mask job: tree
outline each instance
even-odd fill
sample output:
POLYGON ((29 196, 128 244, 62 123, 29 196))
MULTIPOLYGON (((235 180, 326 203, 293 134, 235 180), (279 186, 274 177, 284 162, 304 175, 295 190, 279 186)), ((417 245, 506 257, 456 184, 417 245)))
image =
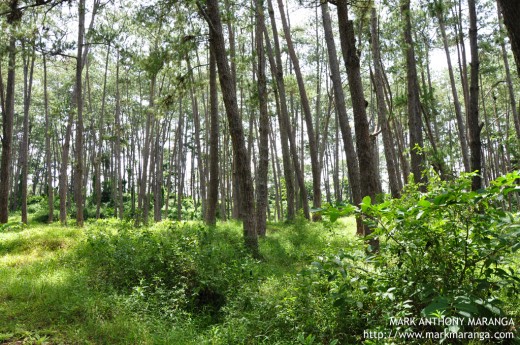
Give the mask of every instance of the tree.
MULTIPOLYGON (((336 109, 336 115, 338 119, 343 140, 344 148, 347 158, 348 176, 353 196, 353 200, 355 204, 360 204, 363 197, 361 190, 361 181, 359 167, 357 158, 346 108, 346 104, 338 61, 336 48, 333 35, 328 5, 326 2, 322 2, 321 6, 326 45, 327 45, 329 63, 330 67, 330 77, 333 84, 334 94, 334 98, 336 109)), ((358 233, 362 233, 363 229, 362 219, 358 219, 358 233)))
MULTIPOLYGON (((281 18, 284 35, 286 40, 289 53, 292 62, 296 77, 302 106, 303 113, 307 129, 308 143, 311 161, 312 176, 313 182, 313 206, 316 210, 321 207, 321 176, 316 136, 307 93, 298 57, 296 53, 290 31, 285 14, 283 0, 278 0, 278 5, 281 18)), ((318 219, 318 213, 315 213, 313 218, 318 219)), ((302 200, 303 203, 307 203, 307 200, 302 200)))
POLYGON ((379 125, 381 129, 383 139, 385 159, 387 166, 391 194, 393 198, 400 198, 400 191, 396 164, 394 160, 395 153, 393 147, 392 135, 388 121, 388 112, 384 92, 384 87, 383 67, 380 53, 379 36, 378 23, 376 9, 372 7, 371 18, 371 41, 374 69, 374 84, 377 101, 378 115, 379 125))
POLYGON ((517 70, 520 77, 520 27, 518 24, 518 19, 520 16, 520 3, 516 0, 497 0, 500 7, 503 15, 504 23, 508 31, 511 44, 514 55, 516 62, 517 70))
MULTIPOLYGON (((412 36, 412 30, 410 8, 410 0, 401 0, 401 12, 404 18, 405 23, 404 32, 405 49, 406 53, 407 79, 407 93, 408 119, 410 143, 411 167, 411 172, 413 173, 415 181, 423 184, 427 182, 421 171, 425 170, 423 153, 421 151, 424 147, 423 140, 422 127, 421 106, 419 94, 419 86, 418 82, 414 43, 412 36)), ((425 190, 424 184, 421 188, 425 190)))
POLYGON ((249 159, 245 143, 243 127, 239 114, 236 96, 236 89, 229 65, 227 56, 220 15, 218 1, 214 0, 207 0, 205 7, 200 2, 196 2, 200 11, 209 25, 210 37, 210 46, 215 56, 218 69, 218 73, 232 141, 233 153, 237 163, 238 176, 241 199, 241 208, 244 216, 243 221, 244 237, 246 246, 257 256, 258 250, 258 240, 255 219, 254 192, 249 159))
MULTIPOLYGON (((363 172, 364 178, 361 179, 360 187, 362 196, 369 196, 374 201, 376 196, 381 190, 380 183, 378 179, 377 167, 369 131, 368 121, 366 112, 367 102, 364 96, 363 84, 361 78, 359 53, 356 47, 356 41, 353 21, 349 19, 348 5, 346 1, 337 1, 337 8, 341 47, 344 62, 346 67, 349 84, 350 95, 353 109, 357 151, 359 164, 360 173, 363 172)), ((376 250, 378 246, 377 240, 371 240, 371 245, 376 250)), ((366 225, 364 228, 364 235, 368 235, 372 232, 366 225)))
POLYGON ((2 96, 2 152, 0 166, 0 223, 7 223, 8 219, 9 184, 10 176, 10 169, 12 149, 12 143, 14 112, 15 88, 16 52, 16 47, 15 26, 21 16, 17 8, 17 1, 11 1, 11 15, 9 18, 9 31, 8 62, 7 87, 4 93, 4 84, 1 70, 0 73, 0 93, 2 96))
POLYGON ((477 37, 477 17, 475 4, 475 0, 468 0, 468 6, 470 22, 469 34, 470 44, 471 60, 470 99, 468 113, 468 121, 469 137, 471 170, 477 172, 472 181, 472 189, 477 190, 482 188, 482 178, 481 149, 481 142, 480 138, 481 126, 479 123, 479 57, 477 37))
POLYGON ((265 236, 266 232, 266 214, 268 199, 268 187, 269 147, 269 118, 268 109, 266 71, 266 62, 264 48, 264 26, 265 24, 263 0, 256 0, 256 43, 258 80, 257 84, 259 105, 260 114, 259 121, 259 130, 260 134, 259 143, 259 165, 257 179, 256 225, 259 236, 265 236))
POLYGON ((79 0, 78 9, 79 20, 78 25, 78 38, 77 45, 76 68, 76 99, 77 115, 75 143, 76 149, 76 158, 74 187, 76 207, 76 221, 78 226, 82 227, 84 222, 84 218, 83 179, 84 170, 83 161, 83 104, 82 81, 82 70, 83 64, 82 59, 85 30, 85 0, 79 0))
POLYGON ((210 73, 209 77, 210 89, 210 154, 209 156, 210 160, 209 165, 210 173, 210 177, 208 189, 208 196, 206 214, 206 223, 212 226, 216 225, 216 214, 218 201, 219 173, 219 124, 218 103, 217 76, 215 56, 213 49, 210 49, 210 73))

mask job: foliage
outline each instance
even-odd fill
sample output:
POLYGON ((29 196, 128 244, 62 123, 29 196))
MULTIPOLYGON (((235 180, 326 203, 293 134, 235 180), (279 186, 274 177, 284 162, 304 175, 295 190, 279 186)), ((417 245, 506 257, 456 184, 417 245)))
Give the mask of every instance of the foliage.
MULTIPOLYGON (((320 257, 309 271, 315 282, 323 282, 323 277, 330 282, 328 293, 339 310, 348 310, 350 315, 343 316, 348 329, 358 329, 357 333, 368 330, 390 332, 389 319, 403 317, 461 317, 465 318, 488 317, 501 317, 517 313, 515 308, 509 309, 504 302, 518 295, 520 287, 514 255, 520 247, 520 229, 519 214, 507 211, 520 189, 518 185, 520 173, 514 172, 492 182, 490 187, 484 190, 471 191, 471 174, 467 174, 453 182, 445 182, 431 175, 428 193, 420 193, 417 185, 410 185, 402 198, 373 205, 369 197, 364 199, 360 211, 374 231, 371 236, 378 236, 382 243, 379 253, 369 256, 361 251, 342 250, 337 254, 320 257), (355 315, 358 322, 351 323, 355 315)), ((418 326, 414 330, 423 331, 436 326, 418 326)), ((499 325, 495 330, 504 331, 499 325)))

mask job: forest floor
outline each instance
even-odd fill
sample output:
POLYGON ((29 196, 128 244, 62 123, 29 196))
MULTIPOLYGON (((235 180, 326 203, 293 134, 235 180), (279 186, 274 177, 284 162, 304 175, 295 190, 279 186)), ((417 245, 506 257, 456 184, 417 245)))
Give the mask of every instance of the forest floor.
MULTIPOLYGON (((300 271, 323 252, 333 252, 350 246, 354 238, 355 227, 353 218, 346 218, 332 231, 320 225, 307 226, 303 223, 294 225, 269 224, 267 237, 259 242, 263 260, 254 260, 242 250, 241 225, 235 222, 220 223, 215 230, 207 232, 201 223, 190 222, 183 225, 167 221, 145 229, 136 229, 115 220, 88 223, 84 229, 69 226, 33 224, 24 226, 14 221, 0 229, 0 344, 223 344, 240 342, 255 343, 301 343, 298 339, 279 341, 285 337, 283 329, 268 329, 273 326, 272 320, 262 320, 267 313, 289 328, 297 327, 290 291, 299 288, 295 282, 300 271), (173 242, 162 242, 168 233, 176 238, 173 242), (169 246, 170 250, 155 250, 161 246, 169 246), (266 303, 270 299, 276 299, 277 303, 266 303), (183 282, 169 282, 178 278, 183 282), (181 261, 177 264, 170 264, 177 259, 181 261)), ((295 331, 302 341, 306 341, 304 332, 295 331)))
MULTIPOLYGON (((302 218, 290 223, 269 223, 267 237, 260 239, 261 260, 255 259, 244 249, 242 227, 239 222, 220 222, 214 229, 195 221, 184 222, 164 221, 148 227, 134 228, 133 223, 110 219, 89 221, 83 229, 74 226, 48 225, 34 222, 25 227, 16 220, 0 227, 0 344, 307 344, 437 344, 438 340, 371 339, 369 333, 385 335, 395 330, 411 331, 411 328, 388 326, 391 317, 420 316, 424 307, 399 291, 407 289, 403 278, 385 279, 382 274, 395 270, 388 261, 379 263, 383 270, 376 271, 374 255, 367 254, 365 244, 355 234, 355 218, 346 216, 333 223, 309 223, 302 218)), ((520 324, 519 297, 498 292, 503 312, 520 324)), ((496 328, 517 338, 487 344, 520 344, 515 325, 496 328)), ((518 272, 520 257, 508 267, 518 272)), ((478 339, 456 344, 482 344, 478 339)))

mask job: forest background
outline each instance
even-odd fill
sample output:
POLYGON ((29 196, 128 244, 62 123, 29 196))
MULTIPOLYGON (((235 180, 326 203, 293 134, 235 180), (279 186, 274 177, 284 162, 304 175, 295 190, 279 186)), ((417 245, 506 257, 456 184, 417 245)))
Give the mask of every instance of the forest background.
MULTIPOLYGON (((296 231, 304 243, 306 231, 319 237, 314 254, 325 246, 327 235, 314 233, 346 227, 338 218, 349 215, 356 234, 328 249, 328 258, 315 261, 311 280, 346 278, 346 261, 364 261, 366 273, 382 270, 387 277, 377 293, 392 293, 404 276, 415 276, 409 287, 399 286, 402 308, 426 315, 440 311, 468 316, 486 312, 517 316, 511 297, 517 289, 518 191, 520 120, 517 106, 520 26, 514 21, 520 10, 515 1, 500 0, 370 1, 205 1, 1 0, 0 5, 0 90, 2 114, 2 149, 0 159, 0 223, 5 234, 59 221, 66 242, 70 236, 95 245, 75 254, 99 259, 84 264, 114 276, 116 289, 138 289, 159 279, 152 296, 179 286, 174 274, 186 277, 184 310, 208 309, 213 321, 218 319, 232 281, 204 283, 182 270, 177 258, 169 258, 173 267, 155 267, 151 256, 127 263, 137 272, 115 272, 119 251, 138 246, 151 228, 153 246, 140 249, 154 254, 162 231, 177 231, 197 237, 202 248, 216 245, 214 236, 227 236, 221 227, 241 227, 246 250, 232 248, 241 260, 268 260, 269 228, 288 227, 287 237, 296 231), (347 246, 355 246, 356 257, 337 253, 347 246), (205 244, 199 232, 218 231, 205 244), (93 232, 100 231, 107 239, 102 244, 93 232), (400 269, 383 268, 385 259, 400 269), (493 293, 504 286, 502 298, 493 293), (336 267, 333 254, 341 256, 336 267)), ((309 330, 289 332, 303 341, 346 341, 353 335, 334 328, 324 333, 311 324, 309 330)), ((342 281, 343 290, 329 287, 333 306, 353 308, 342 281)), ((198 251, 185 253, 175 239, 175 248, 194 260, 210 260, 198 251)), ((306 256, 294 258, 294 272, 313 261, 306 256)), ((367 316, 351 323, 365 328, 367 316)), ((335 313, 322 310, 326 320, 335 313)))

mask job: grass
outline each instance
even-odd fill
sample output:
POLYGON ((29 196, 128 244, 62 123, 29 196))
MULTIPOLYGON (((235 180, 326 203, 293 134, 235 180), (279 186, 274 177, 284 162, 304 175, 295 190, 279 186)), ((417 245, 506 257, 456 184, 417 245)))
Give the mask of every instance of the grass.
MULTIPOLYGON (((194 265, 204 265, 195 258, 199 255, 206 259, 215 257, 212 263, 202 269, 204 276, 196 279, 209 279, 211 285, 226 292, 226 304, 217 318, 193 308, 172 310, 166 317, 162 309, 166 307, 159 302, 163 290, 157 289, 145 297, 140 296, 136 289, 120 289, 104 279, 92 255, 98 255, 88 245, 88 238, 98 233, 117 232, 111 224, 89 223, 85 229, 55 225, 31 224, 25 227, 11 221, 11 225, 0 230, 0 343, 14 344, 20 341, 30 344, 211 344, 237 341, 233 335, 242 332, 242 343, 268 343, 277 330, 262 329, 262 322, 254 307, 266 307, 273 296, 288 296, 293 287, 295 275, 319 253, 344 247, 352 238, 354 231, 352 226, 338 227, 334 234, 319 225, 311 227, 301 222, 295 225, 269 224, 267 237, 259 242, 264 261, 246 260, 242 249, 240 224, 234 222, 220 223, 214 233, 206 232, 202 237, 192 236, 194 249, 181 249, 193 254, 194 265), (243 285, 235 286, 223 276, 226 271, 243 285), (247 333, 253 330, 259 333, 248 338, 247 333), (243 315, 236 315, 236 311, 241 308, 243 315), (202 245, 205 240, 212 245, 202 245)), ((152 226, 151 233, 165 235, 172 223, 152 226)), ((191 225, 203 229, 200 224, 194 223, 191 225)), ((134 281, 135 286, 140 286, 140 281, 134 281)), ((271 324, 265 321, 265 328, 271 324)))

